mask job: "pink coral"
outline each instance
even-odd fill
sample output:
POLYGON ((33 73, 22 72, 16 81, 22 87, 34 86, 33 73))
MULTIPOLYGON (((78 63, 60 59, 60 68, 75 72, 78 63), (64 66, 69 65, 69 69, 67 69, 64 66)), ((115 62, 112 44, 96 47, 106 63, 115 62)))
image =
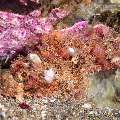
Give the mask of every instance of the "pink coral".
POLYGON ((109 35, 110 35, 111 31, 110 33, 110 28, 102 24, 98 24, 94 26, 94 31, 97 36, 101 37, 105 37, 109 35))
POLYGON ((33 10, 34 14, 36 13, 36 15, 33 16, 33 13, 31 13, 28 15, 21 15, 12 13, 4 12, 0 12, 0 32, 1 30, 0 37, 0 43, 1 41, 0 48, 0 56, 7 56, 7 55, 11 56, 15 54, 17 54, 15 53, 23 48, 23 47, 28 45, 28 43, 35 42, 39 41, 41 36, 43 33, 47 33, 51 30, 53 29, 53 24, 60 19, 64 18, 64 17, 69 14, 63 10, 61 10, 57 8, 58 9, 53 10, 47 18, 39 18, 39 13, 38 11, 34 11, 33 10), (54 12, 54 16, 53 14, 54 12))

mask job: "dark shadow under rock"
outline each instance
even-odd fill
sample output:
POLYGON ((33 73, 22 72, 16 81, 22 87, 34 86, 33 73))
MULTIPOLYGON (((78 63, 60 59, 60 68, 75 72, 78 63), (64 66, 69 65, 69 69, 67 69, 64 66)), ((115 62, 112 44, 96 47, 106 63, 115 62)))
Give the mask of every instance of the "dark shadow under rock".
POLYGON ((0 3, 0 10, 5 11, 10 11, 16 13, 22 14, 26 14, 34 10, 39 8, 41 5, 39 4, 37 4, 31 1, 28 1, 28 5, 27 6, 23 5, 18 1, 20 0, 1 0, 0 3))
POLYGON ((111 10, 106 10, 102 12, 97 14, 90 17, 89 22, 91 24, 93 24, 97 22, 100 22, 110 27, 115 29, 115 32, 116 30, 119 34, 120 32, 120 11, 119 10, 117 11, 112 12, 111 10))
POLYGON ((5 56, 0 57, 0 68, 3 69, 9 69, 11 64, 11 61, 18 57, 18 56, 22 56, 26 57, 28 55, 28 51, 25 47, 21 50, 17 51, 18 52, 11 57, 9 54, 5 56))

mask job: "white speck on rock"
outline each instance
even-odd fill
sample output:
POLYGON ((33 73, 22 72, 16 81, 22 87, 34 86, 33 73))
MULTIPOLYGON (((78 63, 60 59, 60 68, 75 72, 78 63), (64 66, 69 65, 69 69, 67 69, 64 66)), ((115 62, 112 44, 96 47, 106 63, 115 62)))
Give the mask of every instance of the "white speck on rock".
POLYGON ((42 99, 42 102, 47 104, 48 103, 48 99, 46 97, 42 99))
POLYGON ((89 114, 89 115, 93 115, 94 113, 94 111, 90 111, 89 114))
POLYGON ((68 50, 70 54, 70 55, 74 55, 75 53, 75 49, 70 47, 69 46, 68 50))
POLYGON ((30 53, 29 55, 29 59, 34 63, 41 63, 41 61, 40 57, 36 54, 34 54, 30 53))
POLYGON ((84 105, 82 105, 83 108, 88 109, 92 108, 91 104, 89 103, 84 103, 84 105))
POLYGON ((49 83, 51 83, 55 78, 55 72, 52 68, 48 70, 45 70, 44 73, 44 79, 49 83))

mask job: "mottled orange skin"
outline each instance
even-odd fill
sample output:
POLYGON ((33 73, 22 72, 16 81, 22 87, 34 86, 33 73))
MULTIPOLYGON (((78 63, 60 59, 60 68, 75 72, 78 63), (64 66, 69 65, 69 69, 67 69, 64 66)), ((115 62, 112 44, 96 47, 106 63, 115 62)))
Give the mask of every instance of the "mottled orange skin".
POLYGON ((61 49, 57 51, 58 56, 63 59, 69 59, 70 57, 69 53, 68 52, 65 48, 61 48, 61 49))
POLYGON ((90 5, 92 1, 93 0, 82 0, 82 2, 86 5, 90 5))
POLYGON ((92 51, 91 50, 92 55, 96 56, 95 57, 96 63, 100 65, 101 65, 102 69, 103 69, 107 70, 111 68, 110 60, 109 62, 106 58, 105 48, 101 45, 97 43, 97 44, 94 45, 92 51))
MULTIPOLYGON (((40 49, 36 50, 39 57, 42 58, 42 62, 37 66, 24 58, 16 60, 15 60, 11 66, 11 70, 10 71, 12 75, 15 75, 23 71, 23 70, 27 72, 27 77, 25 77, 26 81, 23 83, 24 87, 23 89, 24 91, 24 96, 30 96, 41 97, 48 96, 48 97, 60 94, 65 97, 71 95, 76 99, 86 98, 86 90, 88 86, 88 79, 86 76, 87 74, 102 71, 108 70, 116 68, 120 68, 120 65, 113 63, 111 63, 111 60, 107 58, 111 55, 111 58, 117 55, 118 56, 120 55, 120 51, 116 48, 120 45, 119 38, 115 39, 114 38, 114 42, 110 44, 111 49, 110 53, 107 48, 109 44, 104 43, 108 41, 102 37, 95 34, 93 29, 93 34, 90 34, 90 40, 86 42, 83 41, 79 38, 65 38, 61 31, 54 31, 49 34, 45 35, 43 35, 42 42, 43 46, 47 46, 40 49), (57 69, 57 71, 59 75, 52 83, 48 83, 44 80, 43 73, 45 69, 52 68, 50 67, 57 69), (68 47, 71 47, 76 48, 78 56, 78 64, 74 64, 74 63, 71 58, 72 58, 67 50, 68 47), (70 81, 74 83, 70 83, 67 81, 70 81)), ((10 94, 10 96, 14 96, 14 94, 10 94)), ((13 93, 16 92, 14 88, 13 93)), ((3 93, 5 93, 4 90, 3 93)))

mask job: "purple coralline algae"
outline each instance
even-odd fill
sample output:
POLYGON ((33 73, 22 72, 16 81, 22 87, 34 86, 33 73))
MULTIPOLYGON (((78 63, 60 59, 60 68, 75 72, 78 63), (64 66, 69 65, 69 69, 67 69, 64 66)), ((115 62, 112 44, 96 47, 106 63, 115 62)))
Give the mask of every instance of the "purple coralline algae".
POLYGON ((64 36, 67 37, 65 36, 74 37, 72 36, 77 37, 83 39, 87 38, 87 36, 85 35, 88 31, 86 30, 90 27, 89 26, 87 21, 81 21, 74 24, 74 25, 65 29, 62 29, 61 32, 63 32, 64 36))
POLYGON ((30 42, 34 43, 40 40, 41 36, 43 33, 47 33, 52 30, 53 30, 53 25, 58 21, 63 18, 67 15, 68 15, 68 12, 65 11, 58 8, 52 10, 48 17, 44 18, 42 18, 40 17, 40 13, 38 10, 34 11, 31 13, 27 15, 22 15, 6 12, 0 11, 0 57, 4 57, 7 56, 11 57, 17 53, 17 51, 19 51, 24 47, 26 47, 30 42))

